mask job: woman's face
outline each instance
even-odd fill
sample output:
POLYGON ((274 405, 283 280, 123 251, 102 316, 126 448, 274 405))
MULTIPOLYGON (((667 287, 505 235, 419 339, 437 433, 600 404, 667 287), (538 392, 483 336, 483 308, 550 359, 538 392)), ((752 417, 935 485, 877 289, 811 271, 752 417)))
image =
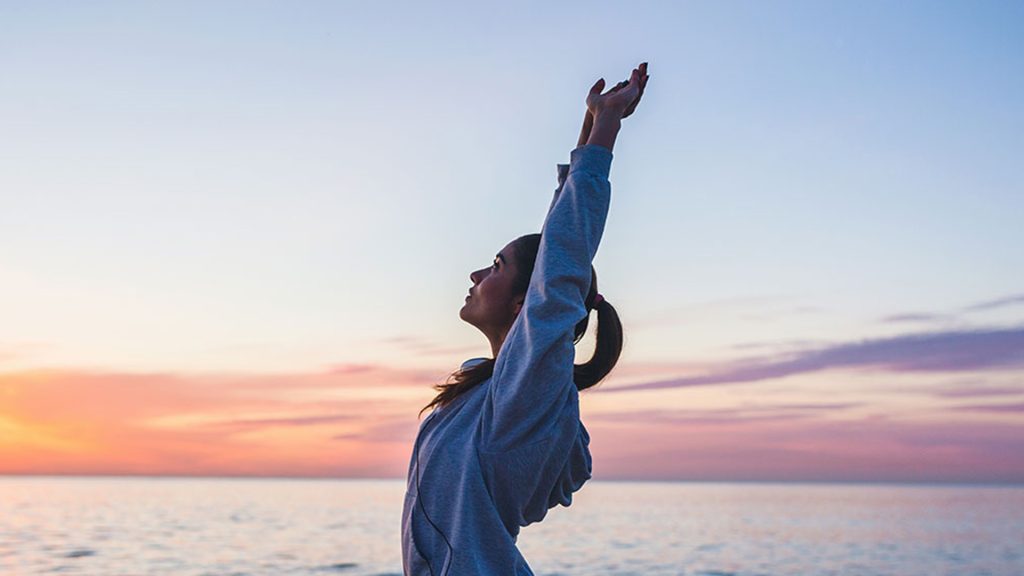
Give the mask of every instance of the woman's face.
POLYGON ((513 243, 508 243, 495 257, 490 267, 480 269, 470 273, 470 278, 473 283, 460 314, 461 319, 475 326, 488 336, 502 334, 510 328, 523 303, 525 294, 513 294, 514 281, 517 273, 513 243))

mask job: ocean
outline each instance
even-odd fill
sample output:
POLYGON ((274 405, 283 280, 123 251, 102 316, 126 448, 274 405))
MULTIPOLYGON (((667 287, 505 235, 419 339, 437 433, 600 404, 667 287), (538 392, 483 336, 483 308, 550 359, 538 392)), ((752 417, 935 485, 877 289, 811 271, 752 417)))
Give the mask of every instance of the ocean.
MULTIPOLYGON (((673 575, 716 576, 861 575, 868 576, 961 575, 1024 576, 1024 486, 617 482, 593 480, 577 493, 571 508, 555 507, 542 523, 522 529, 519 547, 537 575, 673 575)), ((297 575, 381 576, 401 574, 399 531, 404 480, 223 479, 131 477, 14 477, 0 477, 0 574, 15 576, 40 574, 222 576, 297 575)))

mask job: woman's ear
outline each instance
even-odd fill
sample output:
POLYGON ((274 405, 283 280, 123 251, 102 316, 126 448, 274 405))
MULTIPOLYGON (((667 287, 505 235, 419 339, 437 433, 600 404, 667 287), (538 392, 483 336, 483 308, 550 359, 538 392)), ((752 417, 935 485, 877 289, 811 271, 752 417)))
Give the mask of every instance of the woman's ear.
POLYGON ((525 296, 523 296, 514 298, 514 317, 518 316, 524 304, 525 300, 525 296))

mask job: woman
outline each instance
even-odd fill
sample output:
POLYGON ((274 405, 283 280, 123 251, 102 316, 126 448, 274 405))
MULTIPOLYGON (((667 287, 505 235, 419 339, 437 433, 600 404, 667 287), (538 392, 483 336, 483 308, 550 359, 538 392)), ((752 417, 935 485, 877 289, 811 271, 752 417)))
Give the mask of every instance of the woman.
POLYGON ((597 384, 614 366, 621 350, 622 332, 615 310, 598 292, 592 263, 602 234, 610 200, 609 174, 613 146, 623 118, 629 116, 638 104, 647 80, 646 62, 633 70, 630 78, 603 94, 604 80, 598 80, 586 98, 587 114, 578 147, 572 151, 570 165, 559 165, 559 183, 541 234, 521 237, 501 249, 491 267, 471 273, 472 286, 459 316, 482 331, 490 342, 493 358, 466 361, 427 407, 434 410, 421 424, 410 464, 402 521, 403 567, 408 575, 514 575, 533 574, 515 544, 520 527, 542 520, 548 509, 557 504, 568 506, 575 491, 591 476, 589 437, 579 418, 578 391, 597 384), (574 366, 574 345, 584 335, 592 309, 597 309, 599 326, 594 357, 585 364, 574 366))

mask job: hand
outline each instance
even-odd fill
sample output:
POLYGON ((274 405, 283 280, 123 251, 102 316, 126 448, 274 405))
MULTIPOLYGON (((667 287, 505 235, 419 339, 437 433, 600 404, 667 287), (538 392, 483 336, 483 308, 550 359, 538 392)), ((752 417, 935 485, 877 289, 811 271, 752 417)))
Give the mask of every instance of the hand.
MULTIPOLYGON (((647 69, 648 63, 645 62, 640 65, 639 70, 640 74, 639 89, 639 93, 626 109, 621 117, 621 118, 625 118, 632 114, 642 97, 649 77, 647 73, 647 69)), ((629 81, 622 81, 613 88, 610 93, 614 92, 629 84, 629 81)))
POLYGON ((598 80, 591 89, 586 100, 588 113, 595 118, 602 115, 607 115, 622 119, 632 114, 641 99, 648 79, 646 62, 633 70, 629 80, 620 82, 607 92, 602 94, 605 83, 603 78, 598 80))

